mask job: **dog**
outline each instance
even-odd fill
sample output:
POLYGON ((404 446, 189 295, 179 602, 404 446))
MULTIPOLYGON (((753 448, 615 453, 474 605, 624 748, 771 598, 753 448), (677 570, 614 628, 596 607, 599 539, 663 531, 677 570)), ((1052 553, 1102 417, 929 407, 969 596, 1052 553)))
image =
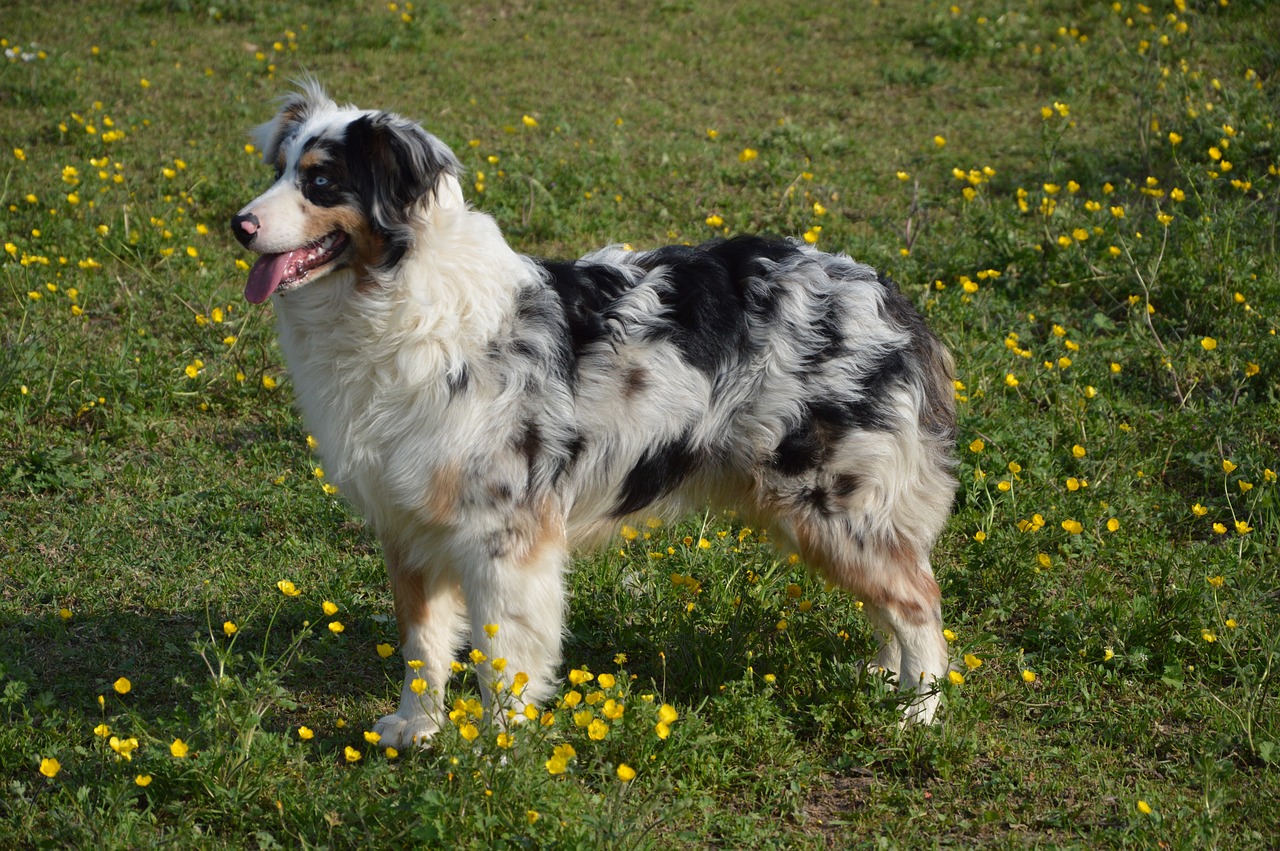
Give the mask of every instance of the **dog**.
POLYGON ((640 252, 614 245, 567 263, 522 256, 508 245, 494 220, 463 201, 458 158, 436 137, 398 114, 337 105, 315 81, 305 81, 255 133, 259 149, 276 174, 272 185, 230 220, 234 237, 259 256, 247 275, 246 300, 274 303, 280 340, 307 428, 317 437, 326 473, 375 530, 385 554, 405 671, 399 709, 376 723, 383 743, 398 746, 427 741, 446 717, 443 698, 452 662, 467 639, 487 660, 478 665, 487 710, 508 717, 553 695, 566 609, 564 578, 571 548, 604 541, 637 512, 672 512, 685 505, 730 508, 761 526, 826 579, 859 598, 881 642, 873 663, 895 677, 904 695, 904 722, 933 722, 949 660, 930 555, 954 497, 955 408, 952 357, 895 285, 866 265, 792 240, 746 236, 640 252))

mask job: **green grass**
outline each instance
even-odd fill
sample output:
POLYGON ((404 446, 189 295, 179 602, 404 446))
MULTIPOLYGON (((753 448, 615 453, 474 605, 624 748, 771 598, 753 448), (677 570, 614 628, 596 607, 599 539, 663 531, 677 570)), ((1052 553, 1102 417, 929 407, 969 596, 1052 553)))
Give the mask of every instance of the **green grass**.
MULTIPOLYGON (((0 63, 0 346, 0 842, 9 847, 459 846, 464 847, 1262 847, 1280 833, 1280 514, 1274 470, 1280 470, 1279 21, 1267 2, 1120 3, 1008 2, 778 3, 415 5, 407 22, 383 3, 145 2, 7 8, 0 38, 34 56, 0 63), (338 98, 420 117, 468 166, 468 194, 527 253, 564 257, 621 239, 640 247, 754 230, 812 237, 893 273, 955 353, 959 371, 961 487, 953 519, 934 556, 961 684, 946 684, 942 727, 899 730, 895 695, 856 664, 873 646, 855 602, 829 591, 728 516, 693 517, 674 527, 644 528, 575 563, 565 668, 615 675, 616 685, 566 684, 542 721, 521 726, 510 749, 464 707, 430 749, 389 758, 361 734, 397 700, 400 660, 375 651, 396 634, 377 542, 317 476, 266 309, 241 301, 244 271, 225 222, 271 175, 244 146, 290 78, 316 73, 338 98), (625 707, 600 741, 573 720, 589 699, 599 720, 607 698, 625 707), (678 713, 665 740, 654 734, 663 703, 678 713), (576 754, 554 775, 546 763, 567 742, 576 754)), ((474 674, 465 669, 452 694, 474 699, 474 674)))

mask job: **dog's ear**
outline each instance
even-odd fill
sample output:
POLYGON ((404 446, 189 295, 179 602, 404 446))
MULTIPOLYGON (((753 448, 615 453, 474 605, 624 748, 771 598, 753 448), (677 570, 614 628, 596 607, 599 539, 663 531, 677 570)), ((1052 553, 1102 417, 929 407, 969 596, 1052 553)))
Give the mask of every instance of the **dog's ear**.
POLYGON ((345 139, 354 187, 366 205, 369 218, 375 230, 387 240, 387 248, 381 266, 388 268, 396 264, 411 245, 413 232, 411 220, 419 203, 435 194, 444 176, 458 177, 463 167, 447 146, 416 123, 389 113, 368 113, 347 125, 345 139))
POLYGON ((257 147, 261 150, 264 162, 273 165, 278 173, 284 170, 283 147, 295 135, 307 118, 323 110, 337 108, 318 81, 309 78, 298 82, 299 90, 283 97, 280 101, 280 109, 273 119, 257 127, 252 134, 257 147))

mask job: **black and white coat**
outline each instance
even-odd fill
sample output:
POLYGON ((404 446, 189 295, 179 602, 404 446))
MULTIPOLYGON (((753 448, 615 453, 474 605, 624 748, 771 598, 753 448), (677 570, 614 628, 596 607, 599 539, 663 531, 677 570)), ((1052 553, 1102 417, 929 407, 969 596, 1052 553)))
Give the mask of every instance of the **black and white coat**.
POLYGON ((283 347, 307 427, 318 439, 326 473, 375 529, 385 551, 404 659, 424 665, 406 669, 400 708, 376 726, 388 745, 428 738, 441 724, 451 659, 466 640, 506 668, 481 675, 505 682, 504 709, 517 710, 550 696, 557 676, 565 603, 563 576, 571 548, 603 540, 632 515, 707 506, 732 508, 759 523, 821 575, 860 598, 883 643, 875 661, 917 692, 906 708, 907 720, 932 721, 939 701, 932 684, 949 670, 938 592, 928 558, 953 500, 954 407, 950 357, 897 287, 863 264, 792 241, 745 237, 640 252, 612 246, 573 262, 545 262, 509 248, 493 219, 464 203, 455 155, 420 126, 393 114, 339 106, 309 82, 257 133, 266 160, 276 166, 278 180, 231 221, 235 235, 260 256, 245 292, 250 301, 273 300, 283 347), (517 672, 529 680, 513 695, 517 672))

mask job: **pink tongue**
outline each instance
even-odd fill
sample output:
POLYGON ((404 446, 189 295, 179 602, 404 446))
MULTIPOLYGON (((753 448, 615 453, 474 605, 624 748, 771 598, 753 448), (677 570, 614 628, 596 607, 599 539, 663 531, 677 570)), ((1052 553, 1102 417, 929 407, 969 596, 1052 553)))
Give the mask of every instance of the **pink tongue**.
POLYGON ((278 254, 264 254, 258 259, 250 270, 244 293, 246 300, 254 304, 260 304, 266 301, 281 283, 292 251, 278 254))

